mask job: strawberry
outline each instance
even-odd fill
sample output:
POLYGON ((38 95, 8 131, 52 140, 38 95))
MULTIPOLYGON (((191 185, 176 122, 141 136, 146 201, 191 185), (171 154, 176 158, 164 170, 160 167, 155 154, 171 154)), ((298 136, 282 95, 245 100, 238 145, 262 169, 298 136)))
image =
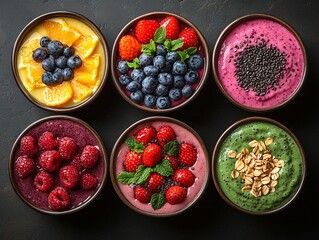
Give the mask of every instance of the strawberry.
POLYGON ((180 186, 175 185, 173 186, 172 186, 167 190, 165 195, 166 197, 167 202, 173 205, 183 202, 185 200, 187 193, 187 192, 184 188, 180 186))
POLYGON ((137 187, 136 187, 134 191, 135 195, 135 197, 139 202, 144 203, 149 203, 151 198, 151 194, 146 188, 139 186, 137 187))
POLYGON ((124 168, 125 166, 126 171, 131 172, 136 172, 137 168, 141 165, 143 164, 140 153, 136 153, 135 151, 130 151, 126 156, 124 163, 124 168))
POLYGON ((154 143, 153 143, 149 145, 145 148, 142 158, 143 162, 147 167, 152 167, 154 166, 161 161, 162 157, 162 150, 160 146, 154 143))
POLYGON ((194 165, 197 159, 197 151, 195 147, 191 144, 185 143, 181 144, 180 143, 179 157, 180 161, 185 165, 188 167, 190 167, 194 165))
POLYGON ((185 187, 189 187, 193 185, 195 180, 195 177, 191 171, 187 169, 180 169, 176 171, 175 172, 173 176, 173 180, 181 184, 185 187))
POLYGON ((157 137, 159 144, 163 147, 169 142, 174 140, 176 139, 176 135, 173 129, 169 126, 161 126, 157 133, 157 137))
POLYGON ((179 21, 174 17, 172 16, 168 16, 170 17, 167 17, 160 22, 160 27, 162 27, 166 29, 166 38, 172 40, 177 38, 179 33, 180 29, 179 21))
POLYGON ((170 164, 174 171, 175 171, 177 170, 179 166, 179 162, 178 158, 172 156, 166 155, 165 155, 164 159, 168 160, 170 164))
POLYGON ((189 48, 192 47, 198 47, 199 43, 199 41, 196 33, 194 29, 190 28, 186 28, 182 30, 178 37, 178 38, 183 40, 184 42, 184 43, 180 50, 184 50, 189 48))
POLYGON ((152 174, 151 172, 149 179, 148 177, 147 183, 151 192, 154 193, 159 192, 161 187, 164 183, 164 177, 161 175, 155 172, 153 172, 152 174))
POLYGON ((131 61, 137 57, 141 54, 141 50, 142 46, 137 40, 136 38, 130 35, 126 35, 122 37, 119 42, 119 53, 120 57, 124 60, 131 61))
POLYGON ((150 42, 150 40, 154 38, 154 34, 157 29, 159 28, 159 23, 155 20, 151 20, 151 19, 149 20, 141 20, 136 24, 135 31, 135 35, 138 41, 144 44, 146 44, 150 42))
POLYGON ((147 126, 138 131, 137 135, 136 136, 136 140, 140 143, 144 143, 142 144, 146 145, 152 141, 156 136, 156 131, 153 127, 149 126, 147 126))

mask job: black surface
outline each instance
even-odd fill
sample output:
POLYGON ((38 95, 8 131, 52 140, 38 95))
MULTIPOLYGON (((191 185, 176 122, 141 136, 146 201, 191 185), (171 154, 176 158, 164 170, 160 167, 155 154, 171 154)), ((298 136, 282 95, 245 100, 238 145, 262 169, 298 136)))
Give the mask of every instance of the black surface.
MULTIPOLYGON (((55 0, 32 1, 2 0, 0 4, 0 172, 0 239, 99 239, 183 239, 227 239, 231 238, 288 239, 302 238, 307 239, 315 239, 319 222, 318 217, 319 211, 317 196, 319 192, 318 127, 319 27, 319 2, 310 0, 296 1, 266 1, 246 0, 218 1, 212 0, 194 1, 188 0, 172 1, 135 1, 129 0, 107 1, 69 1, 55 0), (103 192, 94 203, 83 211, 67 216, 58 217, 45 215, 32 210, 19 199, 11 187, 7 170, 9 153, 15 139, 26 126, 36 120, 55 113, 40 109, 28 101, 18 88, 11 71, 10 62, 12 46, 20 30, 31 20, 41 14, 54 10, 72 10, 84 15, 93 21, 102 31, 108 43, 110 50, 117 35, 123 26, 136 16, 152 11, 167 11, 179 14, 194 23, 205 36, 211 52, 218 36, 225 26, 236 18, 249 13, 266 13, 274 15, 286 21, 296 29, 304 41, 308 53, 309 73, 302 91, 294 101, 282 109, 267 114, 254 114, 238 108, 229 102, 217 88, 211 73, 202 93, 185 109, 166 115, 179 119, 192 126, 202 137, 211 155, 212 150, 221 133, 232 123, 242 118, 257 115, 270 117, 282 123, 292 130, 302 143, 307 157, 308 173, 304 189, 294 203, 287 209, 277 214, 269 216, 250 216, 237 211, 226 204, 218 194, 211 179, 203 198, 187 212, 172 218, 153 218, 137 214, 124 205, 116 195, 109 178, 103 192)), ((89 107, 69 115, 81 118, 93 126, 101 136, 109 154, 118 136, 132 123, 151 114, 132 107, 120 97, 113 85, 109 74, 108 81, 101 95, 89 107)))

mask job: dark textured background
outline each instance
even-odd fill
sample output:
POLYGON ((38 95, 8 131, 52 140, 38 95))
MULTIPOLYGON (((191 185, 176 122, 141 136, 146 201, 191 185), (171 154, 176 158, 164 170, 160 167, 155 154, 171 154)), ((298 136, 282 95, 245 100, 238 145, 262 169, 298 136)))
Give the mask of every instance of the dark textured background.
MULTIPOLYGON (((0 239, 125 239, 218 239, 240 238, 279 239, 297 238, 318 239, 316 235, 319 224, 318 216, 319 211, 317 196, 319 192, 318 126, 319 28, 319 1, 303 0, 297 1, 211 0, 193 1, 189 0, 143 1, 124 0, 110 1, 63 1, 1 0, 0 5, 0 161, 0 239), (269 216, 250 216, 237 211, 226 204, 218 194, 211 179, 203 198, 187 212, 172 218, 153 218, 137 214, 124 205, 117 196, 109 179, 102 193, 92 205, 80 212, 67 216, 50 216, 39 213, 26 206, 15 194, 10 184, 7 168, 10 149, 16 138, 25 127, 37 119, 55 114, 36 107, 25 98, 18 88, 11 71, 10 61, 12 46, 18 34, 27 23, 39 15, 54 10, 71 10, 82 14, 93 21, 100 28, 108 43, 110 51, 117 35, 123 26, 138 15, 153 11, 167 11, 179 14, 194 23, 205 36, 211 52, 218 36, 225 26, 236 18, 249 13, 268 13, 283 19, 295 28, 304 41, 308 53, 309 73, 304 88, 295 100, 283 109, 264 114, 255 114, 240 109, 230 103, 218 90, 211 73, 202 93, 187 108, 167 115, 181 120, 192 126, 202 137, 210 154, 220 134, 231 124, 242 118, 257 115, 270 117, 282 123, 292 130, 302 143, 307 157, 308 173, 305 186, 298 198, 289 208, 277 214, 269 216)), ((81 118, 93 126, 101 136, 109 154, 118 136, 132 123, 151 114, 135 109, 122 99, 115 89, 110 76, 102 93, 89 107, 69 115, 81 118)))

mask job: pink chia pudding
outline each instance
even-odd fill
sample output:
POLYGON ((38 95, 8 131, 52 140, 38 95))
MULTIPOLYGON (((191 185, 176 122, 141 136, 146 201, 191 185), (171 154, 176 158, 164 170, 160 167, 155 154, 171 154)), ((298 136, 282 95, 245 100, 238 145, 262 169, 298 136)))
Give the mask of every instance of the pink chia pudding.
POLYGON ((221 86, 234 101, 242 105, 255 109, 270 109, 289 101, 300 87, 305 74, 305 53, 302 44, 296 35, 284 25, 278 22, 264 18, 258 18, 245 21, 237 25, 228 33, 221 46, 218 58, 218 76, 221 86))

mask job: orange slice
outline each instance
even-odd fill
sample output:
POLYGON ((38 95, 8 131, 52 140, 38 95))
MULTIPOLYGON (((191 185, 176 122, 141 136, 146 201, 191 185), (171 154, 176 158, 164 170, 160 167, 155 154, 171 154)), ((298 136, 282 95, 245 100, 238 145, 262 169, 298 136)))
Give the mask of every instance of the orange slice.
POLYGON ((89 88, 79 82, 75 81, 71 81, 71 86, 73 90, 73 94, 72 101, 75 103, 79 103, 81 102, 93 94, 93 91, 89 88))
POLYGON ((80 82, 85 85, 90 86, 95 86, 97 79, 96 79, 100 63, 100 55, 96 54, 91 57, 84 59, 83 60, 82 66, 74 72, 74 78, 79 82, 80 82))
POLYGON ((90 56, 94 50, 97 45, 98 41, 98 37, 93 35, 89 35, 87 36, 82 36, 73 43, 73 47, 75 48, 76 55, 77 54, 83 59, 84 59, 90 56))
POLYGON ((58 85, 50 87, 46 87, 43 93, 43 97, 44 103, 48 106, 59 106, 67 102, 72 98, 73 94, 73 91, 70 82, 68 82, 64 81, 64 82, 58 85))
POLYGON ((53 40, 58 40, 65 44, 69 46, 81 36, 81 33, 80 33, 75 29, 69 26, 68 25, 63 19, 59 18, 54 18, 44 21, 44 24, 43 22, 44 27, 47 31, 48 36, 53 40))
POLYGON ((40 47, 40 43, 39 42, 41 38, 41 36, 39 33, 35 32, 27 39, 21 48, 19 52, 19 57, 21 61, 19 63, 18 68, 23 68, 32 63, 35 62, 32 57, 32 54, 34 50, 40 47))
POLYGON ((26 69, 27 69, 27 77, 30 83, 32 83, 33 87, 33 88, 38 87, 43 87, 47 86, 42 82, 42 74, 44 73, 44 69, 43 71, 42 67, 41 63, 34 62, 34 63, 28 65, 26 69))

